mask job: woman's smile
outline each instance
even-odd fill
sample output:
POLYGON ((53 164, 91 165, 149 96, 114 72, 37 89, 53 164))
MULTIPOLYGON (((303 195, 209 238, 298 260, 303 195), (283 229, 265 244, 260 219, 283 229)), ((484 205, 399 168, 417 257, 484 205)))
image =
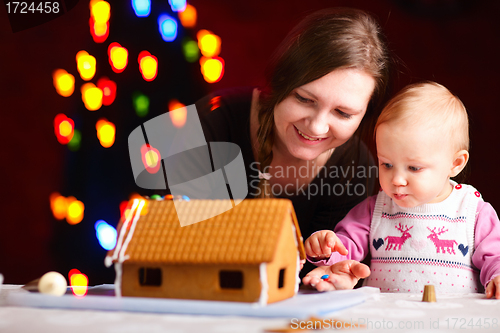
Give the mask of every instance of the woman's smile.
POLYGON ((318 138, 312 137, 306 134, 301 131, 295 126, 293 126, 296 131, 298 135, 299 140, 307 144, 313 144, 311 145, 318 144, 326 140, 328 138, 326 137, 322 137, 318 138))

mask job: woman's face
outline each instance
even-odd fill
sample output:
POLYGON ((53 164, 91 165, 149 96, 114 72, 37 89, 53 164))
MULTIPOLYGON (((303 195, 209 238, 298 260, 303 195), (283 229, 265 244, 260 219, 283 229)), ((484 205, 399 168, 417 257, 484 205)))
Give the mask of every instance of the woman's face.
POLYGON ((276 130, 275 149, 286 156, 292 157, 303 160, 313 160, 324 152, 342 145, 354 134, 366 112, 367 106, 375 87, 375 79, 364 71, 353 68, 338 69, 316 80, 294 89, 291 94, 275 107, 274 115, 276 130))

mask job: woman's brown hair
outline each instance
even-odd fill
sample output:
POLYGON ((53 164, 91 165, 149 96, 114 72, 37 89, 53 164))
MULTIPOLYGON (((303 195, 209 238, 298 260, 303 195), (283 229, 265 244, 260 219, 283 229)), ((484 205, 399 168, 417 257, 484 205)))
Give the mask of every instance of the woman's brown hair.
MULTIPOLYGON (((380 109, 384 102, 389 83, 391 61, 384 37, 378 24, 370 15, 360 10, 345 8, 331 8, 318 11, 306 17, 291 31, 280 45, 274 55, 266 73, 267 83, 261 93, 260 104, 258 115, 259 126, 257 134, 258 140, 258 159, 261 171, 271 164, 273 158, 274 130, 274 107, 281 102, 296 88, 318 79, 337 69, 352 68, 357 68, 365 71, 376 80, 376 85, 365 116, 355 134, 364 139, 369 138, 380 109)), ((261 197, 271 197, 268 181, 262 178, 259 184, 261 197)), ((349 149, 354 156, 360 156, 349 149)))

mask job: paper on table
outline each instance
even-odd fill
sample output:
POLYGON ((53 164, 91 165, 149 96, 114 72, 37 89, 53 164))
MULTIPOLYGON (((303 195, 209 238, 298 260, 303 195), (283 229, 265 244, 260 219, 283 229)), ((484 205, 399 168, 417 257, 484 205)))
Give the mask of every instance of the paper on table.
POLYGON ((5 305, 49 308, 80 309, 161 313, 212 315, 226 315, 260 317, 281 317, 302 319, 312 316, 320 316, 334 312, 362 303, 372 295, 379 292, 377 288, 365 287, 358 289, 319 293, 320 292, 306 292, 300 291, 298 295, 293 298, 265 306, 261 306, 255 303, 248 303, 213 301, 128 297, 114 297, 114 285, 103 285, 89 288, 89 294, 81 299, 69 294, 59 297, 36 293, 18 292, 8 293, 5 305))

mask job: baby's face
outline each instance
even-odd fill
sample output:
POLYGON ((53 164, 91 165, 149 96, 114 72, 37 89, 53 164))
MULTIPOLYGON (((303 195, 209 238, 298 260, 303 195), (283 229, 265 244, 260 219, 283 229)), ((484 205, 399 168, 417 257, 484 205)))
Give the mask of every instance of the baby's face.
POLYGON ((377 129, 376 138, 377 152, 379 164, 379 180, 383 191, 393 199, 395 203, 402 207, 414 207, 422 204, 439 202, 447 198, 452 190, 449 180, 453 166, 454 152, 445 136, 436 129, 427 129, 420 126, 403 125, 397 122, 388 122, 380 125, 377 129))

